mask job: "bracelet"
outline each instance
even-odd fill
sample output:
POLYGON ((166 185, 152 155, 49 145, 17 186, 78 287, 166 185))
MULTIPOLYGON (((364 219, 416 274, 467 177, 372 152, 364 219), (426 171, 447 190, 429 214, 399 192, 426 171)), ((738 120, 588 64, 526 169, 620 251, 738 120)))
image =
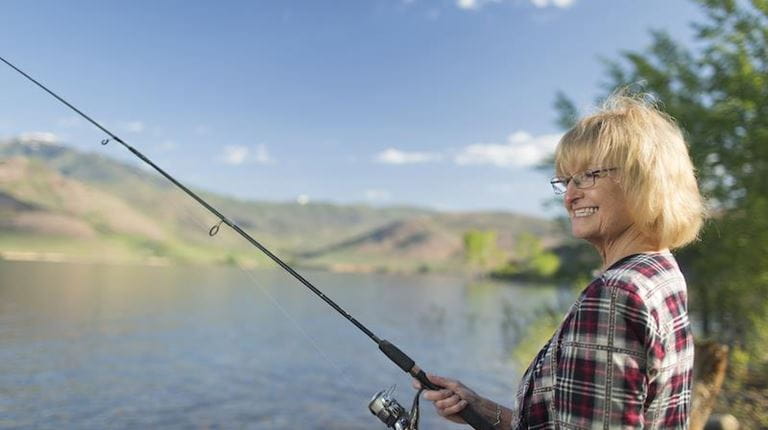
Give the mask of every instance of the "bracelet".
POLYGON ((496 422, 492 424, 492 427, 495 427, 500 424, 501 420, 501 415, 502 411, 500 405, 498 404, 496 404, 496 422))

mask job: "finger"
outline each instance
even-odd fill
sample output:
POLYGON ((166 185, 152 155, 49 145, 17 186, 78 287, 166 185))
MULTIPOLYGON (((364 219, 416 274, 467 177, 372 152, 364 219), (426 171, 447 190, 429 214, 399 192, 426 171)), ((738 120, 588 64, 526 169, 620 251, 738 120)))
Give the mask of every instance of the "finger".
POLYGON ((453 389, 459 386, 458 381, 448 378, 433 374, 427 374, 428 379, 432 382, 442 387, 447 388, 453 389))
POLYGON ((433 401, 439 401, 447 398, 453 395, 453 391, 444 389, 440 390, 425 390, 423 396, 426 400, 433 401))
POLYGON ((461 397, 455 394, 441 400, 435 402, 436 407, 443 409, 449 408, 455 405, 461 401, 462 401, 461 397))
POLYGON ((434 404, 435 408, 440 416, 448 416, 454 414, 456 410, 460 410, 464 407, 459 405, 464 401, 455 396, 435 403, 434 404))
POLYGON ((453 406, 443 409, 443 411, 446 415, 447 416, 458 414, 460 412, 467 406, 468 402, 465 400, 461 400, 453 406))
POLYGON ((412 387, 417 390, 422 388, 421 382, 414 378, 412 380, 412 387))

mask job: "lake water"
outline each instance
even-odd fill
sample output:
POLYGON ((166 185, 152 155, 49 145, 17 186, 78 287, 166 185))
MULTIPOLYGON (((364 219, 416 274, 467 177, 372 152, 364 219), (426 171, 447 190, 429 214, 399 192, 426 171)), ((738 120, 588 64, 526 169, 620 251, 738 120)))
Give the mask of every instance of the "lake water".
MULTIPOLYGON (((0 262, 0 428, 62 429, 184 428, 315 429, 385 429, 366 407, 373 393, 397 383, 395 398, 409 408, 414 392, 410 387, 410 378, 379 352, 377 345, 291 277, 280 271, 251 271, 220 267, 169 268, 37 263, 0 262)), ((511 404, 521 368, 510 356, 539 309, 560 306, 563 294, 552 288, 469 281, 451 277, 344 274, 306 271, 301 273, 379 337, 395 343, 427 371, 461 379, 481 394, 511 404)), ((437 417, 429 402, 423 402, 422 430, 455 427, 437 417)))

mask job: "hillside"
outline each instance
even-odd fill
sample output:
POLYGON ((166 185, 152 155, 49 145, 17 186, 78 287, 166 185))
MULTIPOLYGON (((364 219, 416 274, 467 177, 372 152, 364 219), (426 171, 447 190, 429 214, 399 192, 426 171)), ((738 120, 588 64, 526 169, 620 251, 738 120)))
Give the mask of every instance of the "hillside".
MULTIPOLYGON (((158 175, 99 155, 80 152, 66 146, 31 141, 8 140, 0 143, 0 251, 5 258, 43 257, 50 259, 95 261, 135 261, 163 264, 174 263, 236 263, 250 265, 271 264, 245 241, 226 227, 214 238, 207 236, 208 229, 218 221, 195 202, 158 175)), ((516 236, 527 231, 542 237, 551 244, 557 241, 551 221, 505 213, 445 213, 408 207, 376 208, 360 205, 306 204, 243 201, 204 191, 196 191, 258 240, 284 258, 295 263, 339 270, 454 270, 463 264, 463 233, 472 229, 497 230, 501 249, 512 250, 516 236)))

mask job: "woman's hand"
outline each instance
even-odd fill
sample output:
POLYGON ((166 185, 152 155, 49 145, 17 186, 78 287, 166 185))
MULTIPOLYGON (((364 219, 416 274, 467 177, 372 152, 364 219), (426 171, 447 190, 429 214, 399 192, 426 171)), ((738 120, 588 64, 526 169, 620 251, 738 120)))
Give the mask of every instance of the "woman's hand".
MULTIPOLYGON (((468 405, 475 405, 478 401, 480 396, 457 380, 446 378, 432 374, 427 374, 428 379, 435 384, 445 388, 438 390, 430 390, 426 389, 423 394, 423 398, 433 402, 437 412, 441 416, 453 422, 462 424, 467 423, 457 414, 468 405)), ((420 381, 413 379, 413 387, 419 389, 422 387, 420 381)))

